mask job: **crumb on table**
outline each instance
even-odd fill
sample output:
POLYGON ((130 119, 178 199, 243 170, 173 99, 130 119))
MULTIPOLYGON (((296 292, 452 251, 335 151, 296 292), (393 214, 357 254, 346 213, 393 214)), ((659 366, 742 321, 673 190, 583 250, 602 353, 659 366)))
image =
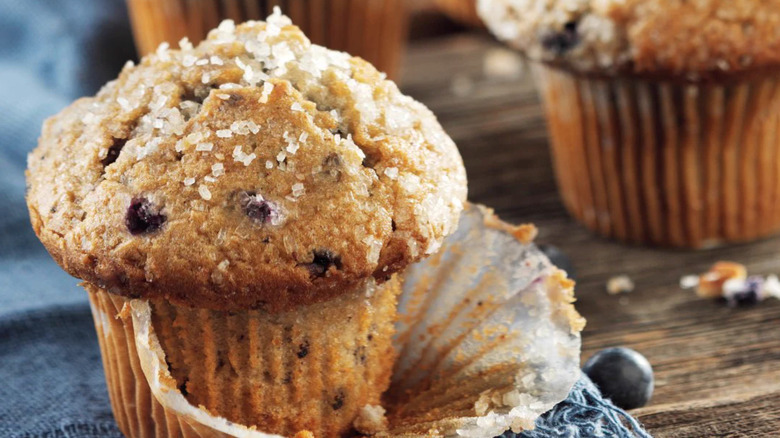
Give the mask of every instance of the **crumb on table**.
POLYGON ((635 284, 629 276, 625 275, 620 275, 611 278, 607 281, 606 288, 607 292, 611 295, 615 295, 623 293, 628 293, 632 292, 635 288, 635 284))

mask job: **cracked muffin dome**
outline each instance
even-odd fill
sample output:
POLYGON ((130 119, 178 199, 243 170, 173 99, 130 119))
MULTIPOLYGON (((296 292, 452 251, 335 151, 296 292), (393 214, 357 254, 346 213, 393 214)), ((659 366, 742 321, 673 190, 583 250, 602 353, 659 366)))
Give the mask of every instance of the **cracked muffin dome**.
POLYGON ((532 59, 556 64, 579 71, 593 73, 627 73, 652 76, 681 76, 688 80, 702 80, 772 68, 780 67, 780 0, 695 0, 478 0, 479 13, 496 36, 523 51, 532 59))
POLYGON ((378 282, 438 249, 444 237, 454 230, 466 196, 465 171, 456 147, 427 108, 405 95, 366 62, 313 44, 278 11, 265 22, 251 22, 238 26, 227 20, 196 48, 183 39, 180 50, 170 50, 164 45, 136 66, 128 63, 116 80, 107 84, 95 97, 80 99, 45 123, 38 147, 29 155, 27 200, 34 230, 57 262, 72 275, 123 296, 149 298, 164 297, 178 304, 222 310, 251 308, 278 311, 334 297, 373 277, 378 282))

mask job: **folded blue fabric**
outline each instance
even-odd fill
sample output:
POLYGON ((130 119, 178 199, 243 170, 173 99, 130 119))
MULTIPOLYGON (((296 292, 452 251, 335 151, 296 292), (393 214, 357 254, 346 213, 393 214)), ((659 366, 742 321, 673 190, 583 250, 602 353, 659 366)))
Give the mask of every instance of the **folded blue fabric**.
POLYGON ((89 307, 83 304, 55 306, 46 309, 7 316, 0 321, 0 385, 0 437, 123 437, 114 420, 108 396, 96 334, 89 307))
POLYGON ((11 312, 57 304, 86 302, 86 295, 79 292, 76 281, 59 269, 38 241, 31 229, 24 198, 26 155, 36 145, 42 122, 78 97, 94 94, 102 84, 116 77, 125 61, 136 57, 124 2, 119 0, 0 0, 0 74, 2 96, 0 103, 0 205, 4 208, 0 220, 0 317, 11 312))
MULTIPOLYGON (((43 120, 61 109, 77 97, 94 94, 102 84, 115 77, 126 60, 135 58, 124 2, 118 0, 0 0, 0 80, 3 98, 0 102, 0 205, 4 206, 0 221, 0 389, 0 437, 121 437, 111 412, 97 341, 84 291, 52 261, 31 230, 24 200, 24 174, 26 155, 35 145, 43 120)), ((518 435, 525 438, 556 437, 649 437, 632 418, 601 397, 596 388, 583 376, 566 400, 537 421, 537 430, 518 435)))

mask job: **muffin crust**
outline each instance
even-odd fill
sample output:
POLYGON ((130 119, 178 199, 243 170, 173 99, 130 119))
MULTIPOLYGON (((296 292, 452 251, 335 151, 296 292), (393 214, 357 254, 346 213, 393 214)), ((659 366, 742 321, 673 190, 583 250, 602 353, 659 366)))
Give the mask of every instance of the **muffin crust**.
POLYGON ((250 22, 237 27, 227 20, 196 48, 184 40, 179 51, 162 47, 136 66, 128 64, 116 80, 106 85, 95 97, 79 100, 46 122, 38 146, 28 157, 28 201, 33 229, 58 263, 71 274, 115 293, 132 297, 165 298, 180 304, 222 310, 253 308, 278 311, 336 296, 372 275, 380 281, 434 251, 455 227, 466 196, 465 170, 455 146, 426 107, 401 94, 395 85, 364 61, 314 45, 285 17, 277 13, 264 22, 250 22))
POLYGON ((632 74, 652 76, 681 76, 690 81, 714 79, 745 73, 770 70, 776 71, 780 64, 780 0, 757 1, 753 0, 547 0, 479 0, 479 11, 485 21, 498 38, 515 46, 532 59, 551 63, 585 73, 632 74))

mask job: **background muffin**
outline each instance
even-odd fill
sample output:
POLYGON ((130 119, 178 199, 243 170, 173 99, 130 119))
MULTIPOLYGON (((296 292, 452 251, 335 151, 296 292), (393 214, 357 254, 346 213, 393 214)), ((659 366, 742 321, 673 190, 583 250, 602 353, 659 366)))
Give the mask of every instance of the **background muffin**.
MULTIPOLYGON (((185 43, 181 51, 162 48, 135 66, 129 65, 94 97, 81 99, 45 123, 38 148, 29 155, 28 204, 34 231, 64 270, 87 281, 97 323, 121 313, 128 299, 150 300, 163 346, 177 352, 169 364, 183 394, 216 414, 278 434, 307 429, 330 434, 346 431, 360 406, 377 403, 388 382, 393 354, 390 344, 398 283, 391 275, 438 249, 444 237, 454 229, 466 195, 465 174, 458 151, 428 109, 404 95, 365 61, 312 45, 286 17, 274 15, 266 22, 237 27, 226 21, 197 49, 185 43), (284 391, 290 398, 235 403, 237 393, 252 387, 257 394, 284 391), (333 327, 340 328, 328 344, 311 344, 333 327), (312 384, 308 377, 332 375, 334 380, 312 384), (260 331, 272 338, 258 342, 260 331), (316 406, 302 405, 299 400, 311 400, 316 406)), ((166 417, 154 416, 154 424, 145 424, 133 411, 156 410, 147 388, 122 388, 127 379, 144 382, 134 361, 133 326, 126 316, 101 344, 115 413, 125 435, 142 436, 137 430, 159 427, 166 417)))
POLYGON ((492 32, 533 59, 541 96, 545 102, 558 183, 567 209, 594 231, 626 241, 675 246, 696 247, 755 239, 780 229, 780 179, 777 172, 778 142, 776 135, 780 114, 780 94, 776 92, 780 59, 780 3, 743 0, 725 3, 713 0, 690 2, 675 0, 635 1, 531 1, 479 0, 479 10, 492 32))
POLYGON ((274 7, 280 7, 308 36, 314 43, 362 57, 392 78, 397 75, 406 38, 408 17, 405 0, 362 0, 358 1, 340 0, 275 0, 240 0, 227 2, 215 0, 127 0, 136 44, 141 55, 154 51, 162 41, 174 44, 184 36, 196 43, 205 37, 207 32, 218 25, 222 19, 231 19, 238 23, 249 20, 258 20, 272 13, 274 7))
POLYGON ((435 0, 435 3, 439 9, 451 18, 457 21, 470 26, 482 28, 484 25, 480 17, 477 12, 477 4, 476 0, 435 0))

